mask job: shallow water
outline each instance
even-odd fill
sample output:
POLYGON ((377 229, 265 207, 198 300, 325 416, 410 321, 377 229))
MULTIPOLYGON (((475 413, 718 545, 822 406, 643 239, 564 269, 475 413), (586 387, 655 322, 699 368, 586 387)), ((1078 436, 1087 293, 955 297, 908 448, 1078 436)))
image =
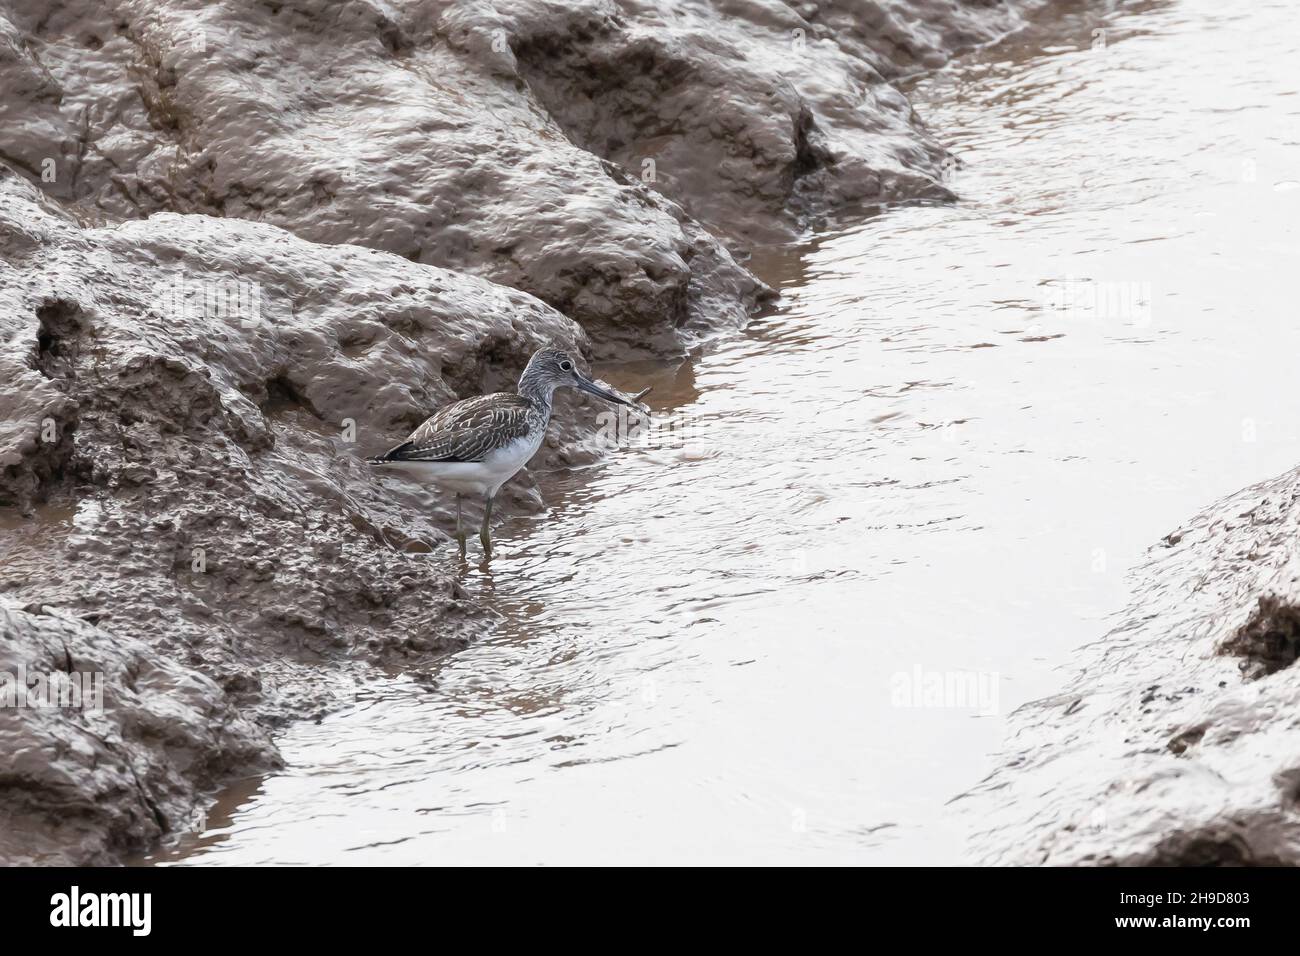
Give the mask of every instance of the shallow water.
POLYGON ((947 805, 989 771, 1010 710, 1061 685, 1071 650, 1101 635, 1128 595, 1124 575, 1145 549, 1215 498, 1297 464, 1300 433, 1293 370, 1300 344, 1293 285, 1300 258, 1300 37, 1286 2, 1224 5, 1193 0, 1135 9, 1053 39, 1010 42, 961 61, 910 90, 918 110, 964 162, 952 172, 958 205, 904 208, 816 235, 794 248, 756 250, 753 265, 784 292, 780 309, 682 367, 624 366, 601 373, 629 390, 651 383, 658 430, 626 442, 597 467, 542 477, 547 513, 502 520, 492 566, 466 565, 463 585, 503 615, 495 636, 446 662, 432 691, 399 676, 372 684, 356 702, 321 722, 291 727, 279 741, 290 768, 228 791, 196 833, 153 859, 197 863, 954 863, 962 860, 970 825, 947 805))

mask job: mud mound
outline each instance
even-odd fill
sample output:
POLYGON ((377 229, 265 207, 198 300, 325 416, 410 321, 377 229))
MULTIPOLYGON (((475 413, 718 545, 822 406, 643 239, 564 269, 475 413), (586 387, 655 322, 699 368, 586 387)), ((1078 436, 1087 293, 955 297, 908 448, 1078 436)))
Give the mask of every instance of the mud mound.
POLYGON ((986 823, 974 849, 982 861, 1003 863, 1161 865, 1295 865, 1300 863, 1300 754, 1294 742, 1300 703, 1300 669, 1288 665, 1295 660, 1296 607, 1300 600, 1300 474, 1298 470, 1224 499, 1165 540, 1138 575, 1134 600, 1119 628, 1081 653, 1080 672, 1061 695, 1025 707, 1012 716, 1012 732, 1002 767, 959 803, 986 823))

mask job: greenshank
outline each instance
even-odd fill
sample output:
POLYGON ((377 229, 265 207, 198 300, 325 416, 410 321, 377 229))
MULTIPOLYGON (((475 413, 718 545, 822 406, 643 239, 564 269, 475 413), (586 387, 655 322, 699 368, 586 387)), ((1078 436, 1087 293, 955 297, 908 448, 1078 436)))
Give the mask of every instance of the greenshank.
POLYGON ((620 395, 581 373, 572 357, 561 349, 546 347, 534 353, 518 382, 517 393, 500 392, 458 401, 435 412, 400 444, 381 455, 368 459, 371 464, 396 467, 412 476, 456 493, 456 537, 463 556, 467 540, 462 526, 461 509, 463 495, 482 495, 486 503, 480 536, 485 556, 491 557, 490 524, 493 501, 500 488, 530 460, 541 445, 551 416, 553 392, 560 387, 573 387, 608 401, 644 411, 638 402, 650 389, 631 398, 620 395))

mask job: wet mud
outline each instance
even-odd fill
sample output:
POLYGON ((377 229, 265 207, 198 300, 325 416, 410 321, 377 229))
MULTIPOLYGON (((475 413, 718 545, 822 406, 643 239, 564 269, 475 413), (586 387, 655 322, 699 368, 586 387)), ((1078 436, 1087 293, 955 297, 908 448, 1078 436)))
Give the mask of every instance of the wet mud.
POLYGON ((1293 552, 1297 420, 1290 381, 1300 338, 1291 310, 1299 188, 1294 173, 1296 32, 1284 1, 1229 8, 1208 0, 1129 4, 1102 21, 1080 12, 905 85, 910 99, 961 158, 957 204, 910 204, 754 254, 749 264, 784 295, 779 308, 684 362, 642 362, 599 369, 628 391, 653 383, 656 420, 688 427, 592 467, 538 474, 547 512, 514 515, 491 567, 466 568, 459 586, 504 616, 491 632, 435 669, 433 691, 398 674, 375 679, 319 723, 298 721, 276 737, 288 766, 226 792, 210 827, 147 858, 158 863, 858 863, 1037 863, 1289 863, 1294 847, 1293 552))
POLYGON ((1013 732, 999 768, 980 787, 962 798, 963 810, 982 819, 975 852, 984 862, 1059 865, 1215 866, 1300 864, 1300 761, 1295 746, 1295 711, 1300 702, 1300 669, 1296 669, 1300 575, 1295 546, 1300 529, 1300 473, 1291 472, 1226 498, 1168 535, 1137 573, 1133 599, 1117 628, 1079 653, 1077 674, 1059 695, 1028 705, 1012 717, 1013 732))
MULTIPOLYGON (((555 343, 592 358, 678 355, 708 337, 739 326, 774 293, 744 265, 750 242, 791 234, 843 203, 945 197, 943 152, 891 80, 1015 28, 1032 4, 776 3, 526 3, 129 0, 4 0, 0 10, 0 568, 6 660, 35 670, 104 673, 108 703, 100 712, 14 708, 0 715, 7 753, 21 755, 0 786, 4 861, 113 862, 187 828, 186 818, 219 784, 278 763, 268 733, 291 720, 320 715, 375 667, 416 673, 483 634, 496 612, 463 592, 446 559, 446 506, 426 490, 377 478, 360 462, 450 399, 509 386, 534 348, 555 343)), ((566 401, 537 465, 547 469, 593 461, 591 406, 566 401)), ((508 491, 514 512, 538 510, 536 482, 526 473, 508 491)))

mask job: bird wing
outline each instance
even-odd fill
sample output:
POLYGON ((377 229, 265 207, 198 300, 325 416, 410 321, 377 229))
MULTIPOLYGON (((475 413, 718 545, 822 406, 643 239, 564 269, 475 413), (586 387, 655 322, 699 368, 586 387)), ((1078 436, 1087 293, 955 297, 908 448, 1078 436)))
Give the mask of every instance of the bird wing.
POLYGON ((498 393, 460 401, 441 409, 423 423, 401 444, 379 457, 375 461, 479 462, 495 449, 527 436, 530 430, 528 415, 530 408, 522 398, 510 393, 498 393))

